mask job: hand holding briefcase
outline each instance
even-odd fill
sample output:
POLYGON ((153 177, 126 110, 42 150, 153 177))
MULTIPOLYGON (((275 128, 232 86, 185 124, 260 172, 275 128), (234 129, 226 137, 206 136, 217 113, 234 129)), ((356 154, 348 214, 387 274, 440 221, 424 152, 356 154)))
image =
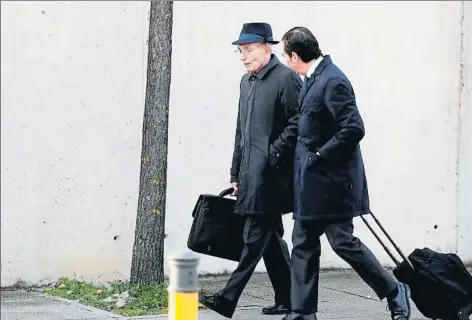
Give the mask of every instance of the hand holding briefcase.
POLYGON ((239 262, 244 245, 243 238, 243 233, 245 221, 244 217, 234 213, 234 205, 236 201, 230 198, 224 198, 233 192, 233 187, 222 191, 219 195, 214 195, 204 194, 200 195, 192 213, 193 221, 188 240, 187 245, 190 250, 207 255, 234 261, 239 262))

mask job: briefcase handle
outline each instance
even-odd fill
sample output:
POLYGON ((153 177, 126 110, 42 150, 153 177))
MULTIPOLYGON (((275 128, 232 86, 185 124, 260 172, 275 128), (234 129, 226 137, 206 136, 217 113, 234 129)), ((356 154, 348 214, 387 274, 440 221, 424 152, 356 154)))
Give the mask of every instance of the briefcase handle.
POLYGON ((232 194, 234 190, 233 187, 230 187, 230 188, 223 190, 219 195, 219 197, 224 197, 232 194))

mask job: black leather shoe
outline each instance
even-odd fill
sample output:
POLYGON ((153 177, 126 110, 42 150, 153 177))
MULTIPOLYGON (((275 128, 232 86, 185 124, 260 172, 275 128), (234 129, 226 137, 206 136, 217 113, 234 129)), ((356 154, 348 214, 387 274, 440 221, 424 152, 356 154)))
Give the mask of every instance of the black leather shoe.
POLYGON ((315 313, 314 313, 307 315, 300 314, 295 312, 292 312, 288 314, 281 320, 317 320, 317 317, 315 313))
POLYGON ((275 305, 263 308, 262 310, 262 314, 267 315, 282 315, 290 313, 290 307, 285 306, 280 304, 275 304, 275 305))
POLYGON ((230 301, 222 297, 217 294, 211 295, 207 295, 199 294, 199 302, 207 308, 212 310, 216 312, 225 317, 230 318, 233 316, 235 309, 235 305, 230 301))
POLYGON ((388 302, 388 307, 391 313, 392 320, 409 320, 411 316, 411 309, 409 300, 408 295, 408 290, 405 284, 401 283, 397 283, 398 293, 396 297, 388 302))

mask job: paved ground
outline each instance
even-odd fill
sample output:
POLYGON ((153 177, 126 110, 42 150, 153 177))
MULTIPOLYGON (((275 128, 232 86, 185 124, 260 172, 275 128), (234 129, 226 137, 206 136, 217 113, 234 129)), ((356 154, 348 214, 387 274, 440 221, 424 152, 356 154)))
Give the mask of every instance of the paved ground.
POLYGON ((5 291, 1 290, 1 320, 90 320, 94 319, 101 320, 119 319, 121 317, 115 317, 107 312, 81 305, 77 303, 49 297, 47 297, 38 292, 16 291, 5 291))
MULTIPOLYGON (((378 300, 373 291, 365 284, 359 278, 355 273, 350 270, 340 271, 323 272, 320 277, 319 319, 350 319, 354 320, 361 319, 390 320, 390 314, 386 307, 386 303, 378 300)), ((273 302, 273 295, 268 278, 266 274, 256 274, 251 280, 239 303, 239 309, 233 318, 237 320, 258 319, 264 320, 275 319, 283 318, 279 316, 262 316, 260 313, 262 307, 269 305, 273 302)), ((200 279, 200 284, 205 291, 213 292, 225 285, 226 279, 210 279, 200 279)), ((412 316, 412 320, 421 320, 426 319, 415 309, 412 316)), ((226 319, 216 315, 212 317, 202 317, 203 320, 215 320, 226 319)))
MULTIPOLYGON (((389 313, 386 309, 386 303, 378 300, 374 295, 373 291, 362 282, 353 271, 331 271, 322 273, 320 283, 319 319, 382 320, 390 320, 389 313)), ((1 320, 93 320, 132 319, 163 320, 168 316, 127 318, 122 317, 99 310, 81 305, 77 303, 44 296, 38 292, 16 291, 1 291, 1 320)), ((239 320, 270 320, 281 319, 281 316, 262 316, 260 312, 261 308, 272 303, 272 291, 266 274, 255 274, 251 280, 241 298, 236 312, 232 319, 239 320)), ((200 285, 205 292, 215 292, 225 284, 227 277, 210 277, 200 279, 200 285)), ((199 316, 199 320, 220 320, 227 319, 209 311, 202 311, 199 316)), ((414 308, 411 320, 424 320, 420 313, 414 308)))

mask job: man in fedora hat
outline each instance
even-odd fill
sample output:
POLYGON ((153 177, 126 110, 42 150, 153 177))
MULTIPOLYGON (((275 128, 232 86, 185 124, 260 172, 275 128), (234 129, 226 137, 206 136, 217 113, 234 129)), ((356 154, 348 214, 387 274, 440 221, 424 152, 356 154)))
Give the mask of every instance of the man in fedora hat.
POLYGON ((283 36, 283 54, 289 67, 305 77, 300 96, 300 112, 298 142, 295 150, 294 197, 295 201, 293 214, 294 222, 292 237, 293 246, 291 263, 292 279, 291 300, 292 312, 284 320, 317 320, 319 269, 321 249, 320 236, 324 233, 333 250, 356 271, 361 278, 372 288, 380 299, 387 298, 392 320, 409 320, 411 314, 406 285, 398 282, 384 269, 370 250, 354 235, 353 217, 370 213, 366 175, 359 144, 365 133, 363 121, 358 109, 352 85, 346 76, 332 61, 329 55, 323 56, 316 38, 306 27, 294 27, 283 36))
POLYGON ((283 239, 282 214, 292 212, 293 153, 296 142, 299 114, 298 109, 298 97, 302 82, 298 75, 280 62, 271 50, 271 45, 279 42, 273 40, 271 26, 266 23, 245 23, 243 27, 239 39, 233 43, 247 72, 241 79, 239 104, 230 180, 234 189, 233 195, 237 196, 234 212, 247 217, 243 236, 245 244, 240 261, 225 287, 215 295, 200 295, 200 302, 205 306, 231 319, 241 294, 262 257, 275 293, 275 305, 262 309, 263 314, 285 314, 290 312, 290 258, 287 245, 283 239))

